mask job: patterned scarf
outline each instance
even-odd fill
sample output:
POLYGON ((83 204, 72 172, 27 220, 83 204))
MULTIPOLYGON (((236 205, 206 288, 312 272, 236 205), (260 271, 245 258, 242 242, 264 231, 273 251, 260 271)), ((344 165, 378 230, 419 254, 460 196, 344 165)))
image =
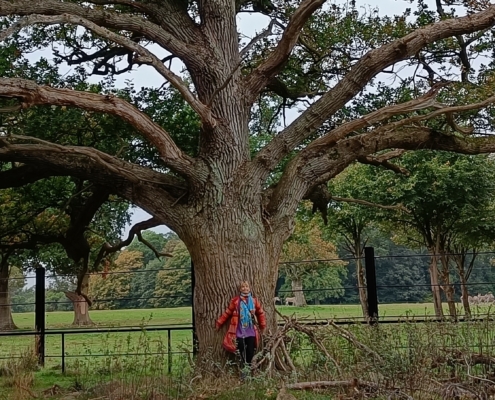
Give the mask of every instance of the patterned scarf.
POLYGON ((251 293, 241 293, 239 302, 240 306, 240 320, 242 329, 252 328, 253 324, 251 311, 255 310, 254 302, 251 293))

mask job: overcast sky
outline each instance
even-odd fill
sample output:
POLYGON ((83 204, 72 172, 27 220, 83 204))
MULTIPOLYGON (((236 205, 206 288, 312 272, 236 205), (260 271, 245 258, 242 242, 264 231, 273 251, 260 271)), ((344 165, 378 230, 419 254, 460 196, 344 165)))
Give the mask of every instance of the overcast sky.
MULTIPOLYGON (((403 13, 406 8, 413 7, 409 1, 405 0, 356 0, 356 4, 360 11, 377 10, 380 16, 391 16, 403 13)), ((122 83, 126 80, 132 80, 137 88, 142 87, 159 87, 163 82, 163 78, 150 67, 145 66, 126 74, 118 76, 118 82, 122 83)), ((238 19, 239 30, 250 39, 267 27, 270 18, 262 16, 244 13, 238 19)), ((124 235, 126 235, 133 224, 152 217, 144 211, 137 208, 133 213, 131 223, 125 230, 124 235)), ((158 232, 166 232, 170 230, 167 227, 164 226, 153 229, 158 232)), ((428 0, 425 2, 434 9, 435 5, 435 0, 428 0)), ((343 4, 346 1, 338 0, 330 0, 329 3, 343 4)))

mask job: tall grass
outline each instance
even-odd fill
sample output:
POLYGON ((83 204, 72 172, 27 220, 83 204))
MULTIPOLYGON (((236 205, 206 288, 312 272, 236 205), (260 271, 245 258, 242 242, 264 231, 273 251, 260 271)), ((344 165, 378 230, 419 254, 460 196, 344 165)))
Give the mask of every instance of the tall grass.
MULTIPOLYGON (((138 338, 129 335, 117 341, 110 335, 101 335, 99 345, 92 344, 85 347, 83 356, 69 361, 63 386, 56 396, 46 398, 61 398, 77 391, 79 400, 91 399, 113 400, 226 399, 275 399, 280 388, 303 381, 326 381, 332 387, 306 392, 292 392, 298 399, 335 399, 358 398, 381 399, 430 399, 477 398, 486 399, 495 394, 495 322, 489 319, 461 323, 443 322, 417 323, 412 318, 401 324, 381 324, 374 326, 355 324, 343 327, 330 324, 313 329, 318 341, 325 346, 327 356, 301 332, 291 332, 286 338, 286 346, 297 370, 288 373, 279 372, 269 377, 262 371, 257 371, 243 383, 239 379, 239 370, 232 364, 216 366, 208 371, 202 371, 191 365, 190 353, 191 343, 184 341, 170 363, 167 342, 143 329, 138 338)), ((41 398, 44 389, 38 381, 43 372, 37 372, 36 359, 31 352, 26 352, 21 358, 4 361, 0 366, 0 395, 8 392, 8 399, 23 400, 37 396, 41 398)))

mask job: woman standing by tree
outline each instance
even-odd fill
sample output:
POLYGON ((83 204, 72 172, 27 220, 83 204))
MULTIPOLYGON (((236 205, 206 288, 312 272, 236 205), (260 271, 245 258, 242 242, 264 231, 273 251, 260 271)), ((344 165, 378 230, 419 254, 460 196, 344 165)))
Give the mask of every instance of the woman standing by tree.
MULTIPOLYGON (((228 351, 234 353, 238 350, 241 358, 243 371, 248 365, 250 367, 257 346, 259 342, 259 334, 262 333, 266 326, 266 320, 264 311, 259 300, 253 297, 251 293, 249 283, 245 281, 240 284, 239 288, 240 294, 232 299, 227 309, 219 318, 216 322, 216 329, 219 330, 224 323, 231 317, 229 327, 223 342, 223 347, 228 351)), ((241 375, 241 379, 245 377, 244 371, 241 375)))

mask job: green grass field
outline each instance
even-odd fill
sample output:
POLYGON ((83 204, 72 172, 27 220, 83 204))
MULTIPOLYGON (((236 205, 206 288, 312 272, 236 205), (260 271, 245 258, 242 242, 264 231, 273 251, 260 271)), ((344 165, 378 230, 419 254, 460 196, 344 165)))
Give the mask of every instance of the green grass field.
MULTIPOLYGON (((177 307, 179 308, 159 309, 104 310, 91 311, 91 318, 98 327, 115 327, 161 325, 187 325, 192 323, 191 307, 177 307)), ((357 305, 315 305, 304 307, 278 306, 279 311, 285 315, 297 314, 298 318, 309 319, 339 319, 346 318, 353 319, 362 317, 361 307, 357 305)), ((409 316, 421 317, 433 315, 433 305, 429 303, 407 303, 403 304, 384 304, 379 306, 380 318, 396 318, 409 316)), ((73 312, 46 312, 46 329, 62 329, 71 327, 73 312)), ((20 329, 34 329, 34 313, 13 314, 14 321, 20 329)))
MULTIPOLYGON (((98 329, 100 333, 92 333, 84 332, 84 328, 79 328, 81 333, 65 335, 64 350, 68 364, 80 357, 92 357, 112 354, 117 355, 127 353, 139 353, 145 351, 151 353, 161 353, 166 352, 169 346, 167 332, 143 332, 147 327, 156 326, 172 326, 176 325, 191 326, 191 307, 185 307, 167 309, 101 310, 91 311, 91 317, 95 324, 91 329, 98 329), (114 327, 140 327, 144 329, 137 332, 108 333, 108 328, 114 327)), ((360 305, 321 305, 301 308, 286 306, 278 307, 282 314, 287 315, 295 314, 300 320, 329 319, 358 319, 362 316, 360 305)), ((412 304, 388 304, 380 305, 380 319, 415 318, 421 318, 433 315, 433 304, 412 304)), ((7 357, 18 356, 34 345, 34 338, 30 336, 2 336, 0 340, 0 357, 7 357)), ((60 334, 47 334, 46 339, 46 345, 47 365, 51 366, 60 365, 62 351, 62 339, 60 334)), ((46 329, 74 329, 71 325, 73 318, 73 312, 48 312, 46 316, 46 329)), ((187 330, 171 331, 171 348, 175 353, 191 348, 191 332, 187 330)), ((21 330, 32 330, 34 325, 34 313, 29 313, 13 314, 14 321, 21 330)))
MULTIPOLYGON (((170 344, 167 333, 147 330, 154 326, 191 326, 191 307, 168 309, 90 311, 95 325, 89 328, 100 332, 91 334, 86 328, 78 328, 76 334, 66 334, 64 347, 66 374, 60 373, 62 349, 61 334, 48 333, 46 339, 46 359, 45 368, 37 370, 37 361, 32 352, 35 339, 31 336, 0 336, 0 386, 0 399, 10 399, 14 392, 26 395, 21 388, 17 391, 10 383, 18 379, 25 386, 22 379, 28 379, 29 386, 38 393, 57 384, 69 392, 78 391, 80 387, 91 388, 112 381, 147 383, 152 377, 164 377, 175 383, 180 382, 190 369, 186 354, 192 347, 190 330, 172 331, 170 344), (109 327, 143 327, 135 332, 109 333, 109 327), (2 371, 20 371, 10 375, 2 375, 2 371), (173 353, 169 359, 169 343, 173 353), (167 374, 170 366, 172 374, 167 374)), ((387 374, 409 368, 407 363, 418 358, 416 369, 432 358, 443 356, 446 349, 452 349, 492 354, 491 346, 495 339, 492 320, 484 320, 463 324, 440 323, 388 324, 379 325, 379 329, 371 329, 363 325, 354 325, 348 329, 362 343, 377 352, 385 361, 379 365, 387 374)), ((359 305, 323 305, 300 308, 280 306, 279 310, 285 315, 295 314, 299 320, 330 319, 361 319, 361 309, 359 305)), ((359 351, 329 328, 324 340, 328 350, 339 363, 350 371, 375 368, 373 357, 369 366, 363 367, 363 361, 369 362, 369 355, 359 351)), ((422 319, 426 316, 433 316, 432 304, 381 304, 379 308, 381 319, 422 319)), ((308 346, 307 341, 294 341, 296 348, 292 356, 302 371, 310 377, 319 370, 314 368, 314 363, 321 361, 308 346)), ((71 325, 73 318, 73 312, 51 312, 46 314, 47 329, 58 330, 74 329, 71 325)), ((34 313, 14 314, 14 321, 22 331, 33 331, 34 313)), ((225 396, 215 397, 219 399, 242 398, 228 390, 245 390, 236 383, 225 389, 225 396)), ((304 397, 302 393, 300 399, 311 399, 330 398, 325 395, 304 397)), ((475 309, 474 313, 483 314, 491 311, 487 307, 475 309)), ((184 386, 170 383, 171 391, 184 386)), ((261 391, 257 398, 269 398, 261 391)))

